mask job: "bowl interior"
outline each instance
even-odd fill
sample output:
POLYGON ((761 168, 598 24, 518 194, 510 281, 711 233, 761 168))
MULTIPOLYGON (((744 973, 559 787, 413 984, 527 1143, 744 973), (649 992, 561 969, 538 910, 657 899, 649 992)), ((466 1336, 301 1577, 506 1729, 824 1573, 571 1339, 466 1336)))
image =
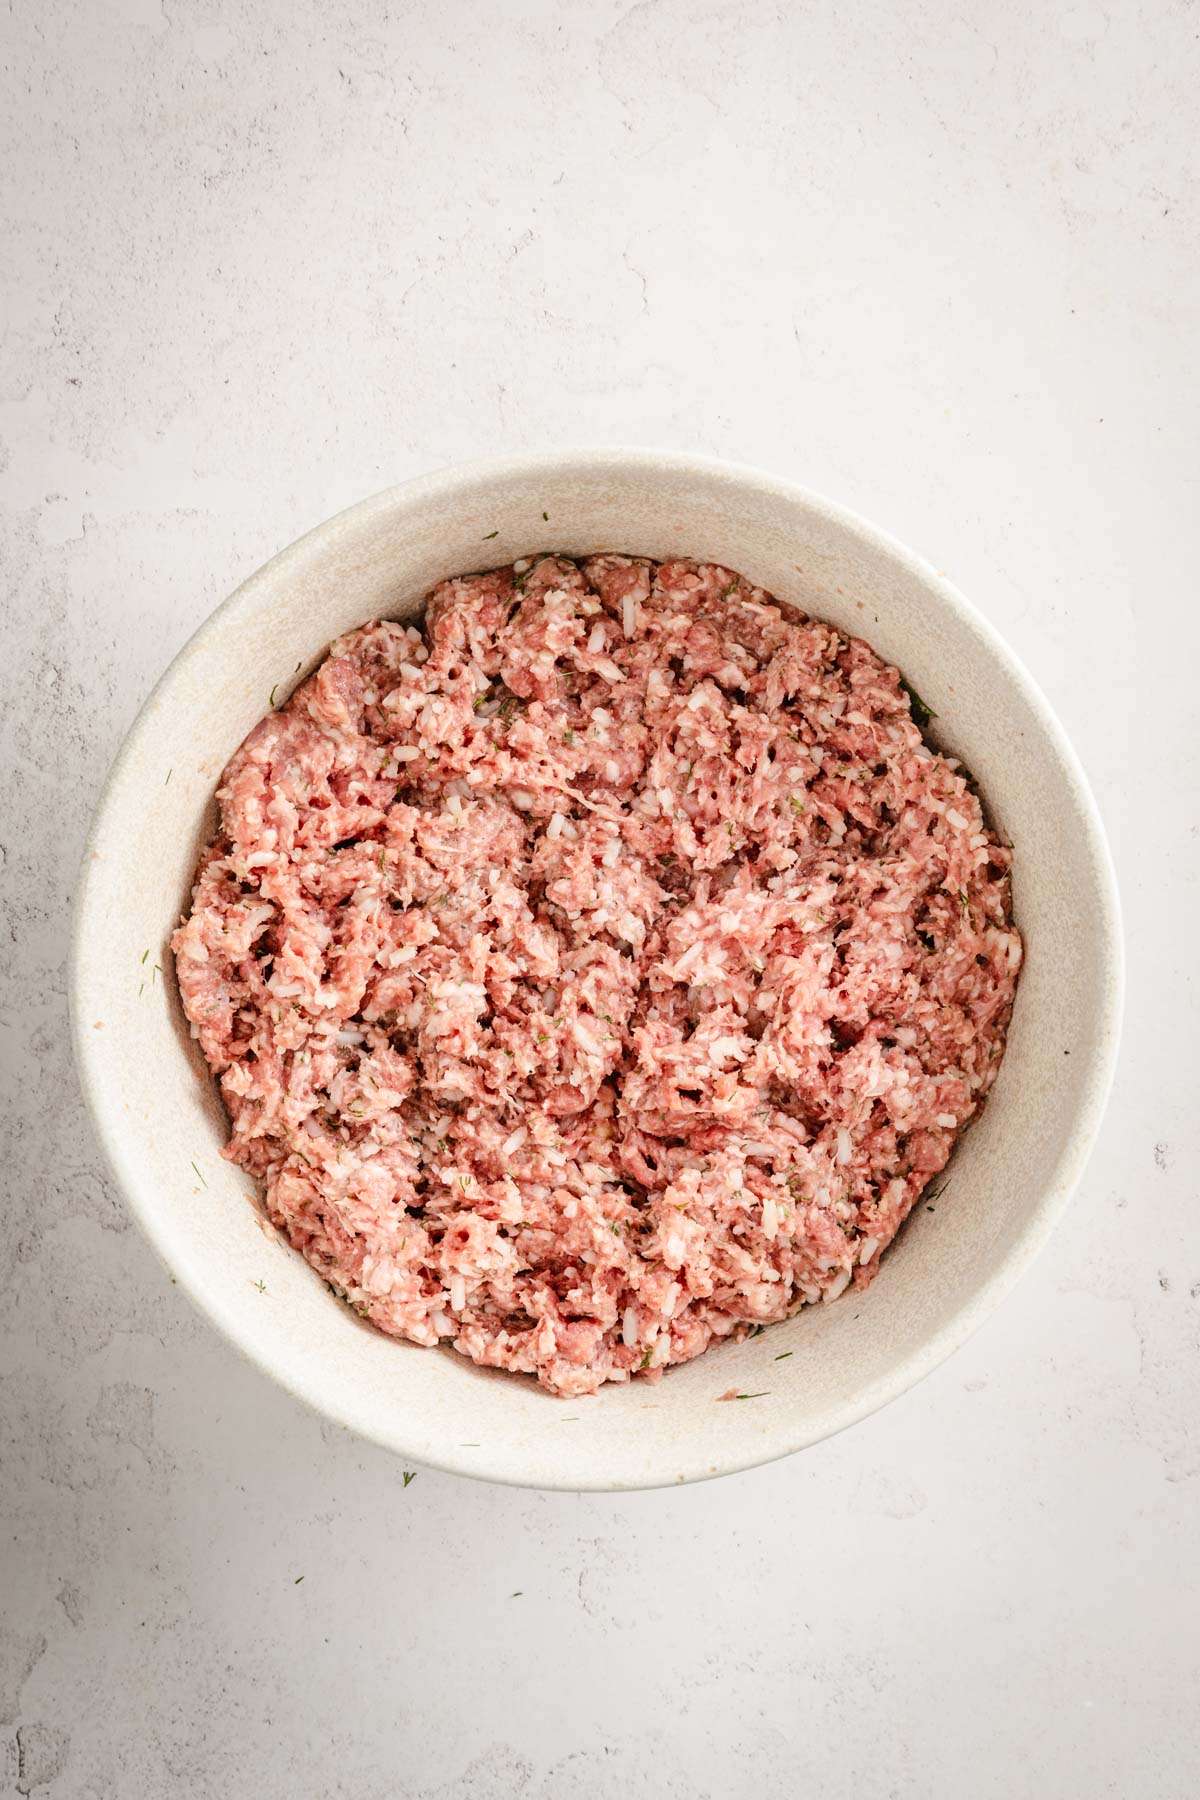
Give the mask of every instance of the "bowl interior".
POLYGON ((205 625, 172 665, 136 723, 110 778, 86 859, 77 913, 72 1005, 82 1079, 109 1159, 142 1224, 191 1295, 247 1353, 309 1403, 413 1459, 471 1474, 543 1486, 621 1488, 687 1480, 750 1465, 818 1440, 903 1390, 965 1338, 1042 1241, 1082 1166, 1108 1089, 1120 1009, 1120 944, 1110 866, 1093 806, 1071 752, 1039 694, 989 627, 923 563, 860 521, 800 490, 757 473, 685 457, 612 451, 517 459, 449 471, 387 492, 317 529, 254 576, 205 625), (186 903, 197 854, 213 823, 212 792, 226 759, 267 707, 315 664, 334 635, 375 615, 412 616, 439 577, 510 560, 538 549, 692 555, 730 564, 786 601, 866 637, 905 674, 937 716, 933 734, 975 773, 994 824, 1015 843, 1014 897, 1027 954, 1005 1061, 986 1110, 954 1155, 945 1203, 913 1214, 867 1294, 807 1310, 751 1342, 714 1349, 652 1386, 638 1381, 577 1403, 554 1400, 523 1379, 478 1370, 450 1350, 426 1352, 383 1338, 338 1302, 296 1254, 265 1232, 246 1177, 220 1159, 225 1118, 175 999, 166 942, 186 903), (715 1404, 730 1387, 764 1396, 738 1404, 715 1404))

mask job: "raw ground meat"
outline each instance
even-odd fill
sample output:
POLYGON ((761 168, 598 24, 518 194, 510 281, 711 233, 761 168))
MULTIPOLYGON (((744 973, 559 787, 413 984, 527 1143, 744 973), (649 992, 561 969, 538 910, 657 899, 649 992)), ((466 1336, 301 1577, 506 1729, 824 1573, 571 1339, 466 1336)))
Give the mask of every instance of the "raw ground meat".
POLYGON ((172 940, 182 1001, 233 1122, 227 1155, 264 1185, 267 1213, 326 1280, 379 1329, 425 1346, 445 1340, 478 1363, 533 1375, 553 1393, 576 1395, 664 1367, 871 1280, 883 1251, 984 1100, 1001 1058, 1022 951, 1010 912, 1010 853, 987 827, 967 773, 924 743, 899 676, 865 643, 789 611, 725 567, 603 554, 580 562, 554 555, 444 582, 429 599, 423 629, 382 620, 339 639, 315 674, 250 733, 222 778, 220 833, 201 860, 190 914, 172 940))

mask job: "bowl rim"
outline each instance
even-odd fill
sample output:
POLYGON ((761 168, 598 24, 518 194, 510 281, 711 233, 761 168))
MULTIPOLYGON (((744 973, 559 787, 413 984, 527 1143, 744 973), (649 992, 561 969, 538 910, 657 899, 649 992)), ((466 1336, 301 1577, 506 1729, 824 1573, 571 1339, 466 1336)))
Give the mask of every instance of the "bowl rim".
POLYGON ((107 773, 88 831, 70 925, 67 984, 71 1038, 82 1095, 109 1172, 145 1237, 197 1309, 242 1356, 317 1414, 388 1450, 445 1473, 541 1490, 617 1492, 681 1485, 764 1466, 839 1433, 890 1403, 938 1368, 980 1328, 1041 1252, 1083 1174, 1100 1127, 1115 1073, 1125 1003, 1125 950, 1115 866, 1101 816, 1077 753, 1038 683, 992 623, 947 577, 891 533, 809 487, 743 462, 669 448, 565 446, 454 462, 377 491, 308 530, 242 581, 189 635, 141 704, 107 773), (450 500, 458 490, 553 469, 560 473, 564 464, 585 472, 636 469, 748 485, 819 515, 907 570, 971 628, 1027 702, 1072 788, 1095 873, 1102 955, 1095 1044, 1068 1140, 1020 1237, 947 1322, 889 1368, 888 1374, 837 1408, 832 1418, 790 1424, 786 1417, 763 1454, 671 1458, 678 1473, 626 1478, 559 1481, 509 1466, 503 1455, 470 1463, 406 1446, 395 1433, 359 1418, 352 1407, 315 1396, 289 1363, 244 1340, 223 1312, 216 1297, 173 1259, 169 1236, 104 1097, 105 1042, 84 1029, 91 973, 88 948, 95 934, 92 898, 97 848, 105 842, 118 795, 154 722, 155 712, 203 636, 253 610, 262 591, 288 579, 319 546, 355 535, 366 522, 397 505, 450 500))

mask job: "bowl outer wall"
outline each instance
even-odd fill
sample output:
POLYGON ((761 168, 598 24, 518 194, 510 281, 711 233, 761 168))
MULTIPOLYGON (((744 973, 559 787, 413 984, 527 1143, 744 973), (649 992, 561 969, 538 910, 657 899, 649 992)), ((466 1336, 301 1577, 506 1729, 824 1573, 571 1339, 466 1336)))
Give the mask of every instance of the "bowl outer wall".
POLYGON ((1122 1010, 1123 960, 1116 885, 1102 827, 1077 759, 1043 695, 997 634, 943 576, 884 533, 804 489, 752 469, 668 451, 587 450, 489 460, 428 475, 366 500, 310 532, 245 582, 180 651, 135 721, 108 779, 85 854, 72 938, 72 1026, 83 1089, 112 1172, 147 1234, 196 1303, 246 1355, 316 1409, 408 1458, 462 1474, 538 1487, 623 1490, 704 1478, 772 1460, 846 1427, 914 1384, 979 1326, 1047 1238, 1084 1166, 1111 1083, 1122 1010), (903 671, 938 716, 933 734, 977 775, 994 822, 1014 839, 1014 901, 1028 949, 1007 1055, 988 1107, 954 1154, 952 1202, 913 1215, 867 1294, 813 1309, 743 1345, 720 1345, 653 1386, 639 1381, 579 1402, 555 1401, 528 1382, 388 1340, 353 1317, 293 1252, 264 1234, 247 1178, 218 1157, 227 1127, 212 1084, 189 1039, 163 952, 214 818, 212 793, 224 762, 254 722, 317 662, 333 635, 377 613, 411 614, 438 577, 505 561, 538 548, 693 555, 729 563, 791 603, 865 636, 903 671), (713 1405, 730 1388, 765 1396, 739 1404, 713 1405), (156 960, 166 977, 137 990, 156 960))

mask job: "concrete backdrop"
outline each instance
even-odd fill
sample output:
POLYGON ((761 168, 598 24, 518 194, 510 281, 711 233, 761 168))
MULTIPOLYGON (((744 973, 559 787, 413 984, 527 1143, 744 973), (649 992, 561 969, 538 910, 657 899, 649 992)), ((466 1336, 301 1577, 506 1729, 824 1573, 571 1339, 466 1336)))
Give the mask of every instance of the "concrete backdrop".
POLYGON ((5 604, 0 682, 0 1182, 0 1792, 68 1800, 344 1796, 360 1800, 710 1800, 780 1793, 876 1800, 1172 1799, 1197 1792, 1200 1249, 1195 1088, 1198 814, 1197 611, 1198 43, 1194 5, 730 0, 446 0, 26 0, 0 17, 0 568, 5 604), (668 443, 760 463, 850 503, 944 566, 1015 644, 1064 717, 1094 781, 1119 861, 1130 941, 1130 1014, 1119 1081, 1098 1153, 1050 1252, 972 1345, 885 1414, 789 1463, 689 1491, 606 1499, 509 1492, 401 1468, 309 1414, 240 1362, 175 1292, 105 1178, 76 1094, 64 1019, 64 937, 78 857, 104 770, 157 673, 214 604, 265 557, 347 501, 447 459, 563 442, 668 443))

